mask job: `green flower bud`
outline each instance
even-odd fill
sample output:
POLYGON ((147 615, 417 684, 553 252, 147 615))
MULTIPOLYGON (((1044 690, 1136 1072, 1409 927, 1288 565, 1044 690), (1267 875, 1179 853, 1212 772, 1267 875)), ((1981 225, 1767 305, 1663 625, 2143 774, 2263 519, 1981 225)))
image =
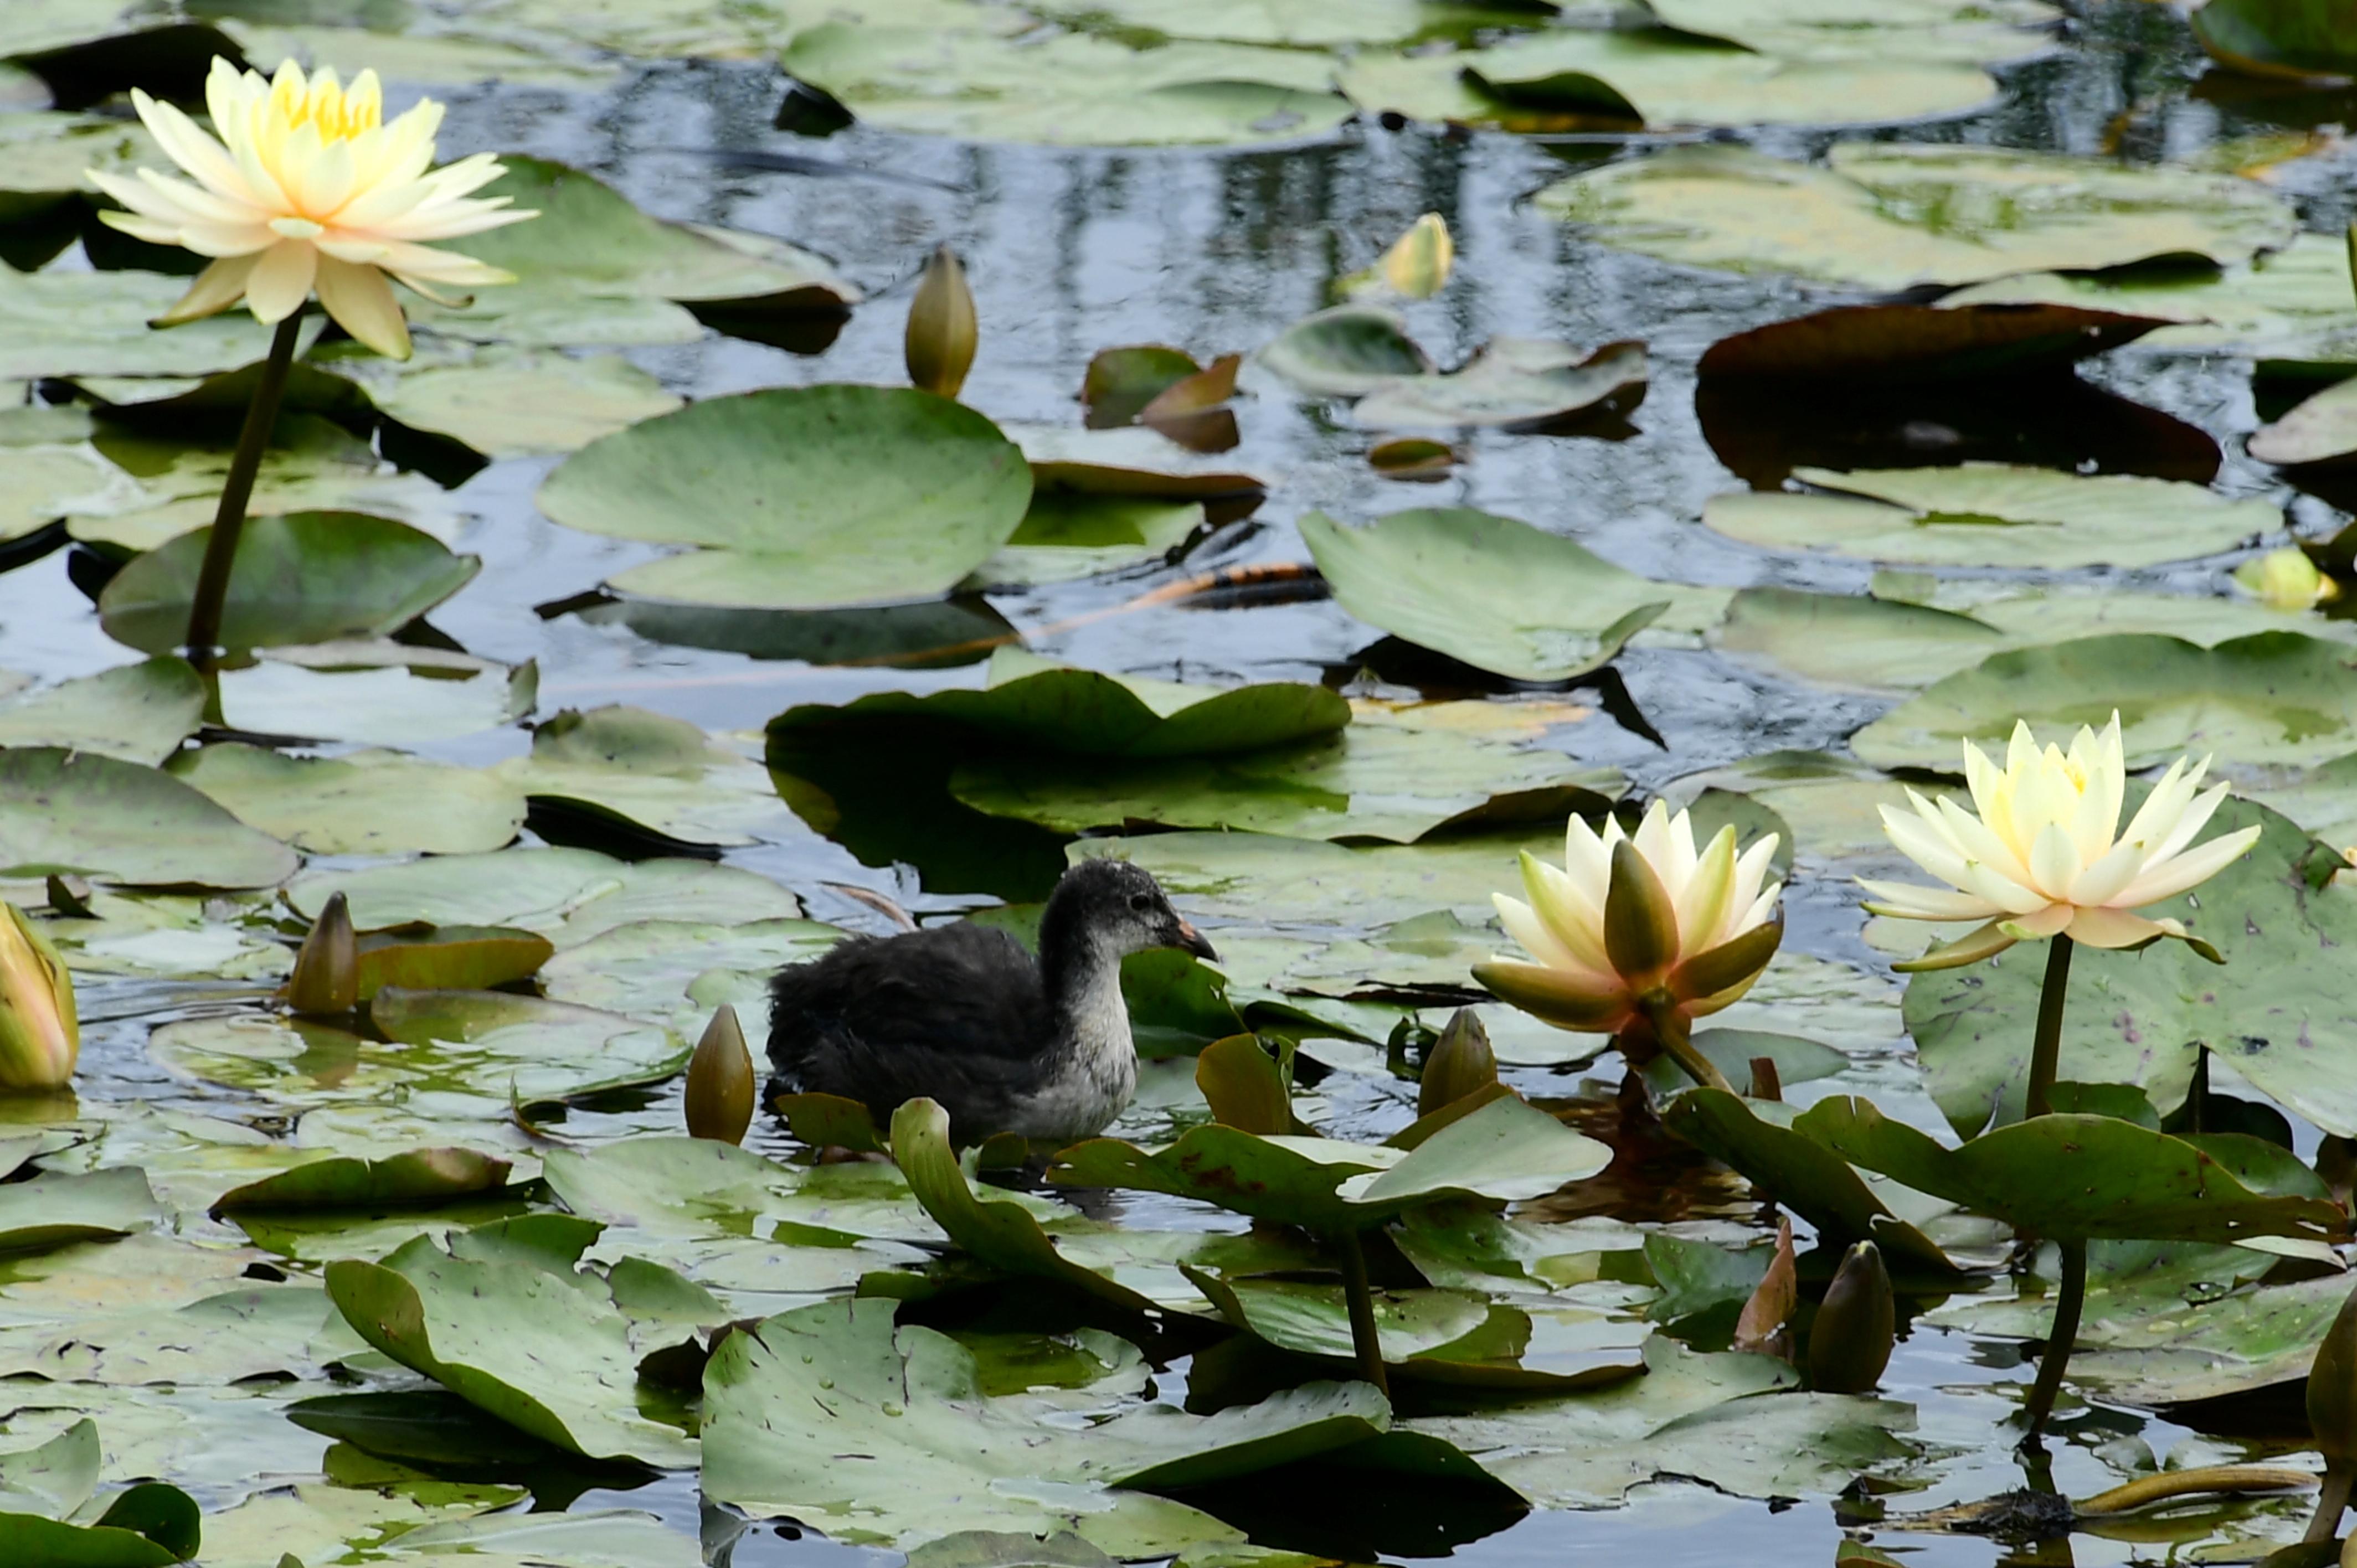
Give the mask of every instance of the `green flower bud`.
POLYGON ((1469 1007, 1458 1009, 1425 1059, 1418 1097, 1418 1116, 1427 1115, 1499 1079, 1496 1059, 1480 1019, 1469 1007))
POLYGON ((754 1068, 734 1006, 724 1004, 716 1011, 689 1062, 684 1096, 684 1119, 690 1136, 740 1144, 751 1122, 757 1097, 754 1068))
POLYGON ((70 1084, 79 1058, 79 1024, 72 983, 59 953, 14 904, 0 902, 6 918, 0 921, 0 1091, 49 1090, 70 1084))
POLYGON ((978 341, 978 324, 973 297, 955 253, 944 243, 928 263, 910 306, 904 341, 904 360, 913 386, 953 399, 961 390, 975 356, 978 341))
POLYGON ((1895 1306, 1892 1284, 1877 1246, 1871 1241, 1859 1241, 1847 1251, 1819 1307, 1810 1333, 1807 1367, 1812 1387, 1821 1392, 1863 1393, 1876 1387, 1891 1357, 1895 1339, 1895 1306))
POLYGON ((289 1008, 299 1015, 331 1016, 350 1013, 359 1004, 358 940, 345 895, 339 891, 328 897, 298 952, 285 993, 289 1008))

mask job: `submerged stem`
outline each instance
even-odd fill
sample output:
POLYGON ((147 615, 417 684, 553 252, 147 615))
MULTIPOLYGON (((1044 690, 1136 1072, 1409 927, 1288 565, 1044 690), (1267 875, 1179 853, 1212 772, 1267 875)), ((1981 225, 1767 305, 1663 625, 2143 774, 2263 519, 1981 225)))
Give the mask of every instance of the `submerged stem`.
POLYGON ((2338 1534, 2341 1519, 2350 1501, 2352 1480, 2357 1478, 2349 1469, 2334 1466, 2328 1469, 2324 1475, 2317 1507, 2303 1536, 2304 1542, 2331 1541, 2338 1534))
POLYGON ((2086 1244, 2083 1240, 2060 1240, 2061 1276, 2053 1328, 2039 1363, 2039 1369, 2026 1409, 2028 1427, 2024 1442, 2036 1442, 2054 1404, 2082 1318, 2086 1283, 2086 1244))
POLYGON ((1343 1267, 1346 1297, 1354 1348, 1361 1376, 1388 1398, 1388 1381, 1379 1340, 1367 1267, 1360 1238, 1355 1231, 1345 1230, 1338 1239, 1343 1267))
POLYGON ((1661 1048, 1698 1084, 1733 1093, 1732 1086, 1715 1066, 1693 1046, 1687 1022, 1678 1008, 1665 994, 1657 993, 1641 1000, 1640 1004, 1661 1048))
POLYGON ((2050 939, 2049 957, 2040 997, 2030 1071, 2026 1098, 2026 1118, 2050 1113, 2051 1091, 2058 1072, 2061 1026, 2073 944, 2067 935, 2058 934, 2050 939))
POLYGON ((279 321, 226 475, 193 597, 186 639, 188 658, 200 669, 210 669, 217 651, 226 596, 239 542, 262 456, 270 441, 299 334, 302 311, 298 309, 279 321))

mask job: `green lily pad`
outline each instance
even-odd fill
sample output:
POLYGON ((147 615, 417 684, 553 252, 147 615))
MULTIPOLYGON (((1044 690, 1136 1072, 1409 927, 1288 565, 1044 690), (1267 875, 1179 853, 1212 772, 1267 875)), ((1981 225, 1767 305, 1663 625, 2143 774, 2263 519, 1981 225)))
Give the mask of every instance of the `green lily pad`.
POLYGON ((221 712, 227 726, 254 734, 373 745, 412 745, 459 738, 511 723, 533 710, 539 674, 533 660, 514 667, 444 650, 373 639, 263 649, 254 664, 219 672, 221 712))
POLYGON ((533 978, 554 953, 553 944, 537 933, 507 928, 436 927, 372 933, 358 940, 356 970, 361 1001, 369 1002, 384 990, 490 990, 533 978))
POLYGON ((175 752, 201 722, 205 695, 203 681, 182 658, 160 656, 0 700, 0 746, 14 747, 54 747, 140 764, 157 764, 175 752))
POLYGON ((142 271, 19 273, 0 268, 0 377, 15 379, 84 374, 191 376, 228 370, 261 360, 268 349, 272 329, 242 312, 230 312, 168 330, 151 330, 146 322, 168 310, 186 292, 187 280, 142 271))
POLYGON ((86 410, 78 408, 33 407, 0 411, 0 474, 7 482, 7 498, 0 506, 0 542, 27 538, 77 510, 92 505, 126 504, 137 494, 135 481, 88 443, 93 426, 86 410))
POLYGON ((146 1228, 164 1217, 143 1172, 134 1167, 120 1167, 77 1175, 48 1175, 25 1182, 0 1185, 0 1253, 48 1251, 71 1242, 123 1236, 146 1228))
POLYGON ((2245 449, 2261 461, 2281 465, 2341 462, 2357 456, 2357 379, 2336 383, 2307 399, 2275 422, 2252 434, 2245 449))
POLYGON ((839 317, 859 295, 817 256, 757 235, 657 220, 587 173, 538 157, 503 153, 504 174, 479 195, 513 198, 514 206, 541 213, 534 220, 446 242, 447 246, 516 274, 516 284, 482 290, 463 306, 413 305, 413 320, 446 337, 511 345, 612 345, 686 341, 702 336, 694 307, 719 316, 757 337, 802 318, 839 317))
POLYGON ((552 998, 668 1024, 683 1034, 698 1032, 714 1009, 724 1004, 737 1006, 749 1037, 759 1037, 768 1006, 768 979, 781 963, 817 958, 845 935, 839 928, 808 920, 777 918, 728 925, 674 919, 641 920, 614 927, 568 947, 538 972, 543 988, 552 998))
POLYGON ((1749 1102, 1724 1090, 1698 1087, 1676 1098, 1663 1118, 1674 1133, 1738 1170, 1835 1243, 1874 1240, 1900 1273, 1920 1272, 1936 1278, 1953 1278, 1960 1272, 1941 1248, 1914 1226, 1896 1217, 1866 1179, 1824 1145, 1790 1128, 1793 1112, 1775 1102, 1749 1102))
POLYGON ((2067 569, 2092 565, 2138 566, 2210 555, 2283 526, 2278 510, 2264 500, 2229 500, 2199 485, 2122 475, 2088 476, 1976 462, 1953 468, 1840 473, 1806 467, 1794 470, 1795 480, 1843 494, 1739 491, 1713 498, 1705 507, 1705 523, 1728 537, 1772 550, 1820 549, 1855 557, 1912 564, 2067 569))
POLYGON ((2193 36, 2212 58, 2231 70, 2264 76, 2309 80, 2357 78, 2357 42, 2351 39, 2345 20, 2327 0, 2212 0, 2192 16, 2193 36))
POLYGON ((246 1016, 188 1019, 162 1026, 149 1039, 149 1053, 167 1069, 186 1078, 246 1090, 275 1103, 306 1106, 375 1103, 429 1095, 449 1098, 425 1102, 457 1119, 504 1121, 511 1102, 548 1103, 670 1079, 683 1068, 692 1051, 670 1030, 608 1014, 506 993, 385 990, 371 1001, 371 1020, 388 1040, 382 1043, 309 1021, 246 1016))
POLYGON ((2329 1198, 2257 1193, 2197 1144, 2106 1116, 2057 1113, 2002 1126, 1952 1150, 1856 1097, 1835 1097, 1820 1101, 1795 1120, 1793 1129, 1844 1158, 2029 1233, 2066 1240, 2100 1238, 2227 1240, 2270 1235, 2330 1240, 2346 1230, 2346 1215, 2329 1198))
POLYGON ((1789 1391, 1799 1379, 1791 1367, 1771 1358, 1738 1352, 1699 1354, 1658 1336, 1645 1344, 1646 1376, 1605 1388, 1455 1416, 1426 1416, 1401 1423, 1409 1431, 1442 1437, 1476 1456, 1490 1471, 1535 1502, 1556 1508, 1598 1508, 1620 1504, 1631 1489, 1665 1476, 1686 1477, 1738 1496, 1792 1498, 1837 1494, 1861 1475, 1916 1452, 1900 1434, 1913 1427, 1912 1408, 1895 1402, 1789 1391))
POLYGON ((328 1293, 352 1326, 375 1348, 503 1421, 563 1450, 594 1458, 630 1458, 665 1467, 694 1464, 697 1451, 684 1434, 639 1414, 636 1364, 623 1312, 581 1287, 567 1266, 553 1271, 507 1251, 485 1255, 452 1255, 422 1238, 376 1263, 348 1260, 330 1263, 325 1273, 328 1293))
MULTIPOLYGON (((2149 908, 2152 916, 2175 918, 2216 947, 2228 962, 2213 966, 2179 943, 2166 943, 2135 955, 2084 949, 2076 955, 2065 1008, 2061 1062, 2066 1079, 2136 1085, 2165 1116, 2183 1103, 2203 1047, 2229 1061, 2255 1087, 2300 1116, 2342 1136, 2357 1134, 2357 1075, 2312 1043, 2344 1028, 2346 1010, 2334 987, 2318 983, 2313 955, 2357 940, 2357 904, 2344 888, 2318 883, 2340 857, 2278 813, 2252 802, 2229 798, 2212 820, 2210 837, 2256 823, 2263 834, 2252 851, 2196 890, 2149 908)), ((2028 943, 1986 964, 1913 976, 1904 1003, 1932 1097, 1961 1133, 2020 1116, 2029 1036, 2042 986, 2044 946, 2028 943)))
POLYGON ((372 360, 351 362, 380 412, 411 429, 446 435, 495 459, 538 454, 569 452, 641 421, 673 412, 683 405, 656 378, 616 355, 576 358, 527 351, 487 351, 468 360, 394 371, 388 361, 372 360))
POLYGON ((692 843, 745 844, 759 842, 759 830, 791 821, 764 767, 713 743, 692 723, 645 710, 616 704, 583 712, 567 710, 535 727, 531 755, 499 764, 490 773, 533 801, 552 801, 636 825, 669 839, 692 843))
MULTIPOLYGON (((938 1241, 942 1236, 897 1168, 888 1165, 791 1166, 714 1140, 668 1135, 631 1138, 578 1150, 551 1149, 544 1162, 545 1179, 570 1208, 636 1232, 633 1242, 652 1237, 743 1238, 842 1245, 866 1238, 938 1241)), ((1046 1200, 1006 1197, 1049 1218, 1066 1211, 1046 1200)))
POLYGON ((1151 428, 1135 425, 1099 429, 1008 422, 1001 426, 1007 437, 1017 442, 1031 468, 1037 492, 1068 491, 1091 495, 1196 499, 1254 498, 1267 488, 1261 477, 1237 469, 1222 456, 1200 455, 1151 428))
POLYGON ((299 863, 294 852, 276 840, 249 828, 198 791, 164 773, 118 759, 50 747, 0 747, 0 873, 16 875, 76 873, 115 884, 232 888, 274 886, 292 874, 299 863))
POLYGON ((1047 1280, 1131 1310, 1152 1310, 1152 1300, 1064 1256, 1036 1217, 1016 1202, 976 1197, 950 1142, 948 1113, 934 1101, 920 1099, 905 1102, 891 1118, 891 1151, 919 1203, 960 1249, 987 1267, 1017 1277, 1047 1280))
POLYGON ((1352 422, 1363 429, 1384 430, 1481 426, 1535 426, 1575 417, 1646 383, 1650 373, 1642 345, 1615 342, 1585 355, 1563 343, 1501 338, 1491 340, 1465 365, 1448 373, 1391 380, 1373 388, 1352 409, 1352 422))
POLYGON ((629 593, 701 603, 805 609, 927 598, 944 594, 1005 544, 1022 521, 1031 486, 1020 452, 988 420, 953 402, 915 390, 824 385, 715 397, 595 442, 562 464, 541 487, 539 506, 556 521, 597 534, 705 546, 705 553, 671 557, 620 574, 614 585, 629 593))
POLYGON ((0 1510, 58 1520, 78 1509, 94 1492, 101 1471, 101 1449, 95 1423, 84 1419, 46 1442, 0 1454, 0 1510))
POLYGON ((355 924, 361 931, 409 925, 513 927, 541 932, 564 950, 619 926, 649 919, 698 919, 717 925, 795 918, 802 913, 797 899, 768 878, 748 871, 695 861, 667 859, 626 863, 581 849, 521 847, 484 855, 445 855, 350 872, 321 872, 304 877, 286 890, 291 906, 312 919, 333 892, 347 893, 355 924))
POLYGON ((1224 145, 1297 139, 1329 132, 1351 113, 1351 105, 1329 90, 1328 62, 1321 53, 1181 41, 1146 49, 1071 32, 1026 41, 1020 49, 984 32, 825 22, 796 33, 780 59, 787 73, 831 96, 863 122, 889 130, 985 142, 1038 143, 1060 145, 1224 145))
MULTIPOLYGON (((438 541, 398 521, 348 512, 305 512, 252 518, 241 534, 220 635, 223 645, 239 648, 315 643, 394 632, 463 588, 480 568, 479 557, 455 554, 438 541)), ((212 533, 209 526, 180 535, 130 563, 110 581, 100 600, 101 623, 110 636, 143 651, 161 654, 184 642, 199 567, 212 533)))
POLYGON ((958 1530, 1069 1528, 1117 1557, 1166 1552, 1189 1543, 1236 1540, 1238 1532, 1190 1507, 1132 1488, 1193 1484, 1247 1474, 1366 1442, 1391 1424, 1386 1402, 1364 1384, 1315 1383, 1204 1419, 1164 1406, 1134 1407, 1082 1428, 1069 1413, 1126 1402, 1092 1389, 993 1397, 981 1393, 974 1353, 930 1328, 894 1326, 891 1301, 828 1303, 783 1315, 728 1337, 705 1369, 704 1493, 758 1518, 787 1513, 849 1544, 909 1545, 958 1530))
POLYGON ((182 753, 166 769, 251 824, 310 854, 381 855, 408 852, 450 854, 488 853, 511 842, 522 823, 527 807, 522 793, 488 772, 457 768, 389 750, 367 749, 333 757, 296 757, 243 743, 220 742, 182 753))
POLYGON ((1383 724, 1379 715, 1361 714, 1352 725, 1325 738, 1217 758, 1090 763, 1012 753, 960 765, 951 776, 951 792, 964 804, 993 815, 1017 817, 1064 832, 1147 823, 1183 828, 1225 828, 1319 839, 1383 839, 1410 843, 1431 832, 1469 824, 1550 820, 1604 810, 1621 787, 1617 770, 1579 768, 1559 751, 1519 749, 1465 734, 1383 724))
POLYGON ((2229 264, 2289 243, 2298 229, 2283 199, 2246 180, 2174 168, 2110 166, 2063 155, 1964 145, 1850 143, 1835 145, 1822 166, 1793 164, 1733 145, 1683 147, 1602 166, 1550 186, 1534 199, 1542 211, 1587 227, 1607 242, 1671 262, 1755 273, 1788 273, 1822 283, 1892 292, 1924 284, 1964 285, 2025 272, 2094 270, 2187 255, 2229 264))
POLYGON ((1357 397, 1406 379, 1434 376, 1437 367, 1408 334, 1405 318, 1393 309, 1371 305, 1349 304, 1320 311, 1292 324, 1254 355, 1254 362, 1308 393, 1357 397))
POLYGON ((961 587, 970 591, 1049 585, 1126 569, 1168 559, 1206 527, 1200 502, 1139 497, 1102 496, 1056 490, 1036 493, 1023 521, 1005 546, 970 575, 961 587))
POLYGON ((335 1156, 231 1189, 214 1201, 212 1212, 372 1208, 432 1205, 497 1189, 506 1183, 511 1163, 460 1147, 421 1150, 375 1160, 335 1156))
POLYGON ((41 1324, 0 1329, 0 1364, 12 1376, 38 1376, 59 1382, 101 1382, 118 1387, 161 1384, 228 1387, 253 1378, 324 1378, 328 1363, 365 1355, 366 1346, 348 1327, 323 1291, 309 1283, 261 1284, 250 1282, 175 1308, 146 1305, 94 1313, 70 1326, 41 1324))
POLYGON ((1969 305, 1878 304, 1836 306, 1735 334, 1711 345, 1696 366, 1701 376, 1740 380, 1918 382, 2027 371, 2075 362, 2135 340, 2166 323, 2160 319, 2061 305, 1969 305))
POLYGON ((1551 832, 1454 836, 1410 845, 1349 846, 1276 835, 1233 832, 1168 832, 1116 840, 1094 839, 1074 847, 1091 854, 1116 854, 1151 870, 1184 910, 1212 925, 1260 929, 1301 927, 1364 930, 1441 910, 1484 929, 1494 916, 1491 894, 1515 886, 1523 850, 1550 859, 1561 856, 1561 834, 1551 832))
POLYGON ((2209 650, 2174 637, 2145 634, 2097 637, 1995 654, 1972 669, 1946 677, 1858 732, 1850 742, 1857 756, 1878 766, 1955 769, 1964 739, 2002 746, 2018 718, 2049 739, 2120 713, 2128 766, 2138 768, 2187 753, 2213 753, 2226 764, 2319 764, 2350 749, 2357 703, 2347 683, 2357 649, 2289 632, 2268 632, 2230 639, 2209 650))
POLYGON ((1299 521, 1303 539, 1343 607, 1371 625, 1492 673, 1530 681, 1565 681, 1608 663, 1631 637, 1695 592, 1655 583, 1607 563, 1576 542, 1511 519, 1464 508, 1394 512, 1363 528, 1349 528, 1316 511, 1299 521))
POLYGON ((2050 51, 2052 10, 2037 0, 1901 0, 1890 5, 1856 0, 1780 0, 1763 6, 1743 0, 1647 0, 1647 8, 1666 26, 1787 59, 1925 59, 2000 64, 2050 51))
POLYGON ((0 1528, 16 1550, 27 1553, 27 1562, 69 1564, 73 1568, 166 1568, 191 1558, 200 1540, 200 1514, 195 1500, 178 1488, 163 1483, 142 1483, 119 1495, 94 1524, 75 1525, 28 1515, 0 1514, 0 1528))

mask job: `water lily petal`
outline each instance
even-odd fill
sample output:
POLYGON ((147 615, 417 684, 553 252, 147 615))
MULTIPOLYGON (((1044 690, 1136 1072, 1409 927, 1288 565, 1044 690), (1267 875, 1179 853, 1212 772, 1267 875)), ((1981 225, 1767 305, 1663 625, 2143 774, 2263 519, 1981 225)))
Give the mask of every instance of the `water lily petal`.
POLYGON ((168 327, 211 316, 235 303, 245 292, 247 280, 259 256, 251 254, 215 260, 199 274, 182 298, 150 324, 156 327, 168 327))
POLYGON ((1872 900, 1864 905, 1870 912, 1891 918, 1935 920, 1986 919, 2006 913, 2002 908, 1976 895, 1947 888, 1937 888, 1858 878, 1857 884, 1867 891, 1872 900))
POLYGON ((2206 881, 2244 854, 2257 842, 2262 831, 2255 824, 2190 850, 2169 861, 2149 866, 2114 899, 2115 907, 2131 908, 2177 896, 2206 881))
POLYGON ((1722 827, 1700 854, 1683 888, 1675 894, 1681 946, 1692 952, 1713 943, 1726 918, 1733 893, 1737 861, 1735 828, 1730 824, 1722 827))
POLYGON ((2118 908, 2088 908, 2074 911, 2066 931, 2072 940, 2092 947, 2115 950, 2143 946, 2169 933, 2160 923, 2118 908))
POLYGON ((2053 899, 2068 899, 2083 865, 2076 842, 2066 825, 2050 821, 2041 827, 2031 847, 2031 872, 2036 888, 2053 899))
POLYGON ((1993 921, 1951 942, 1934 947, 1916 960, 1897 962, 1891 967, 1899 972, 1917 972, 1964 966, 1992 957, 2015 944, 2017 939, 2004 932, 1999 922, 1993 921))
POLYGON ((387 358, 404 361, 411 356, 411 340, 402 310, 384 274, 374 266, 358 265, 323 255, 318 260, 316 282, 322 307, 355 338, 387 358))
POLYGON ((246 284, 246 301, 256 319, 269 324, 279 321, 301 307, 309 294, 315 276, 317 252, 310 243, 297 241, 279 241, 258 257, 246 284))
POLYGON ((2069 926, 2075 912, 2074 907, 2067 903, 2058 903, 2042 909, 2003 919, 1997 922, 2004 934, 2023 940, 2049 938, 2061 932, 2069 926))
POLYGON ((1578 1032, 1614 1032, 1626 1025, 1636 1014, 1625 992, 1608 996, 1599 995, 1539 966, 1502 960, 1472 965, 1473 979, 1504 1001, 1556 1026, 1578 1032))
POLYGON ((2081 872, 2072 892, 2073 901, 2083 906, 2115 905, 2120 893, 2143 869, 2149 859, 2146 847, 2132 840, 2122 842, 2081 872))

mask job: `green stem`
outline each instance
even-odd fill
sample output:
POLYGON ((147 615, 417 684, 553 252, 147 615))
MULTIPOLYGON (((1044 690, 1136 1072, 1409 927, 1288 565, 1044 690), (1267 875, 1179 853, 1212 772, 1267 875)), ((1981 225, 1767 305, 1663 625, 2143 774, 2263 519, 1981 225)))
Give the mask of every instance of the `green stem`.
POLYGON ((1696 1083, 1732 1093, 1732 1087, 1721 1072, 1693 1046, 1685 1018, 1667 994, 1657 993, 1641 999, 1639 1004, 1661 1047, 1696 1083))
POLYGON ((1380 1345, 1367 1267, 1358 1233, 1345 1230, 1338 1237, 1343 1267, 1346 1297, 1355 1352, 1361 1376, 1388 1398, 1388 1380, 1380 1345))
POLYGON ((2086 1242, 2083 1240, 2058 1241, 2062 1271, 2053 1328, 2041 1357, 2026 1411, 2029 1424, 2024 1442, 2037 1441, 2054 1405, 2082 1317, 2086 1284, 2086 1242))
POLYGON ((2209 1082, 2209 1050, 2206 1045, 2198 1045, 2196 1068, 2189 1088, 2186 1103, 2189 1133, 2198 1135, 2207 1131, 2205 1124, 2209 1082))
POLYGON ((2051 1090, 2057 1077, 2061 1029, 2073 944, 2067 935, 2058 934, 2050 938, 2048 962, 2040 997, 2029 1079, 2026 1098, 2026 1117, 2036 1117, 2050 1113, 2051 1090))
POLYGON ((2303 1536, 2304 1542, 2331 1541, 2338 1534, 2341 1519, 2350 1501, 2352 1479, 2357 1479, 2349 1469, 2336 1466, 2328 1469, 2324 1475, 2317 1507, 2303 1536))
POLYGON ((236 552, 259 465, 272 435, 300 330, 300 308, 279 322, 257 383, 223 485, 195 591, 186 637, 188 658, 200 669, 210 669, 217 652, 224 606, 236 552))

